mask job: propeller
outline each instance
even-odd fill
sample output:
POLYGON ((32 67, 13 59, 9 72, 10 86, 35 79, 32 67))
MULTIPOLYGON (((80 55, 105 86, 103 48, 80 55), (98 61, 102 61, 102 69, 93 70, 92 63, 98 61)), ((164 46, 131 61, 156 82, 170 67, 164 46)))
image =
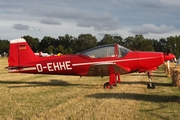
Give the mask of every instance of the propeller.
POLYGON ((166 61, 170 60, 174 60, 176 58, 174 54, 170 53, 164 55, 164 60, 166 61))

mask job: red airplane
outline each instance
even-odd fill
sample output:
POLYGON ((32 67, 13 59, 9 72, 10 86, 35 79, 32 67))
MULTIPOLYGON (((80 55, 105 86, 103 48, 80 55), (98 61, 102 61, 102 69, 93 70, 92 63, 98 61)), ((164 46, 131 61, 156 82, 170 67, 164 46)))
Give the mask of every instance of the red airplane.
POLYGON ((111 44, 99 46, 84 51, 76 54, 63 55, 59 56, 47 56, 49 57, 38 56, 33 52, 27 42, 22 38, 18 38, 20 39, 15 39, 10 41, 10 46, 8 62, 9 62, 8 67, 8 73, 21 73, 44 74, 48 74, 67 75, 90 76, 109 76, 109 82, 104 83, 104 88, 112 88, 117 85, 117 82, 120 82, 120 75, 135 72, 147 72, 148 74, 149 82, 146 88, 155 88, 151 78, 150 71, 157 69, 158 66, 164 63, 164 61, 171 60, 175 58, 174 54, 168 53, 170 54, 165 54, 162 52, 152 52, 132 51, 124 47, 117 44, 111 44))

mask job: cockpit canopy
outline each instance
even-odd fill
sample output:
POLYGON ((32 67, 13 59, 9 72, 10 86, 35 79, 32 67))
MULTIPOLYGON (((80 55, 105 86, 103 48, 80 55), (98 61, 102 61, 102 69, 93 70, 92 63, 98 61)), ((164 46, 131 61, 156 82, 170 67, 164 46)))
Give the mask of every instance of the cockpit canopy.
POLYGON ((85 51, 79 53, 79 54, 91 57, 92 58, 99 58, 114 57, 123 57, 127 55, 125 54, 128 54, 131 50, 128 49, 120 45, 116 44, 109 44, 107 45, 97 46, 97 47, 89 49, 85 51))

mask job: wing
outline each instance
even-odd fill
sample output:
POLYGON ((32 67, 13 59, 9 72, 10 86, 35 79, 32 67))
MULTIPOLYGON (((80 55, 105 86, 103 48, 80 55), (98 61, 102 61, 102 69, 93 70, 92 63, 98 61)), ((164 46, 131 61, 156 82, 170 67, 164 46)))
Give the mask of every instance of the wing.
POLYGON ((122 74, 126 74, 130 72, 130 69, 128 68, 122 67, 114 63, 101 63, 103 64, 99 64, 91 65, 90 67, 87 75, 90 76, 108 76, 109 74, 109 70, 108 66, 111 65, 115 66, 114 67, 114 71, 121 74, 122 76, 122 74))
POLYGON ((148 71, 152 71, 157 69, 159 67, 153 67, 155 68, 145 69, 139 69, 139 73, 140 73, 148 71))

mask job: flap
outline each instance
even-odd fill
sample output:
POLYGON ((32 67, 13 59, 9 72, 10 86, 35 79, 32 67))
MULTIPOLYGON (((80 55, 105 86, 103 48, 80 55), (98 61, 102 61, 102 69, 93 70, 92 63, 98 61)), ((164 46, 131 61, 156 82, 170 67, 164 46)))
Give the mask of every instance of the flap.
POLYGON ((108 66, 111 65, 115 66, 114 67, 114 71, 121 74, 121 75, 126 74, 130 72, 130 69, 129 68, 125 68, 118 65, 114 63, 101 63, 99 64, 91 65, 88 71, 88 74, 86 75, 91 76, 108 76, 109 74, 109 70, 108 66))

